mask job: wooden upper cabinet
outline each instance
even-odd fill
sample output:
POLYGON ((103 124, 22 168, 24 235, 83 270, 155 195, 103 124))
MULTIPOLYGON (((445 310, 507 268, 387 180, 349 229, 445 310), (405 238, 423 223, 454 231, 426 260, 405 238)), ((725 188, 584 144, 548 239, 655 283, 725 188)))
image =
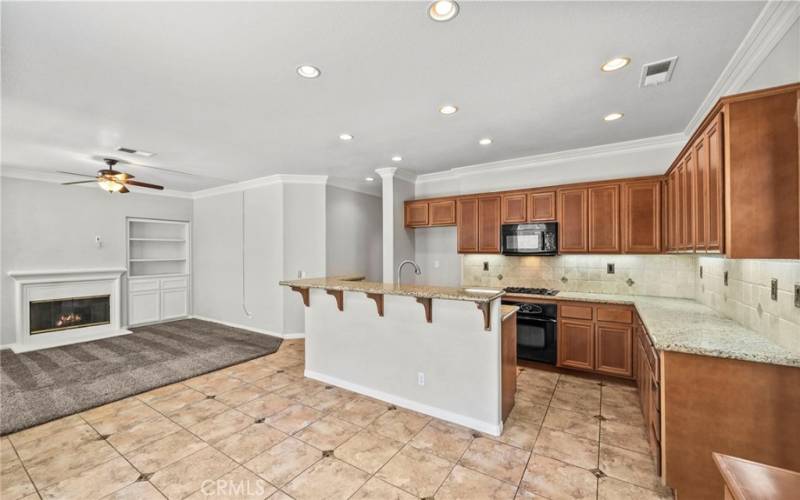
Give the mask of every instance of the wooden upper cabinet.
POLYGON ((527 211, 526 207, 528 194, 526 193, 502 194, 502 223, 506 224, 523 223, 527 221, 527 211))
POLYGON ((622 215, 623 253, 661 253, 661 209, 662 205, 661 194, 662 184, 659 179, 634 182, 627 182, 622 184, 622 215))
POLYGON ((556 191, 545 191, 541 192, 533 192, 528 195, 528 221, 533 222, 552 221, 556 220, 556 191))
POLYGON ((704 132, 704 141, 708 154, 708 160, 705 170, 705 179, 704 184, 705 192, 704 227, 705 235, 704 239, 706 251, 711 252, 721 252, 723 239, 722 233, 723 229, 723 162, 722 113, 719 113, 704 132))
POLYGON ((585 187, 577 189, 564 189, 558 191, 559 250, 563 253, 588 253, 588 212, 587 205, 588 191, 585 187))
POLYGON ((708 149, 704 135, 700 135, 693 145, 693 155, 694 161, 692 165, 693 193, 692 201, 693 213, 693 246, 696 251, 704 252, 706 249, 706 231, 707 215, 706 184, 708 164, 708 149))
POLYGON ((405 203, 405 226, 410 227, 427 226, 429 222, 429 205, 427 201, 414 201, 405 203))
POLYGON ((619 222, 620 212, 620 184, 611 184, 603 186, 592 187, 588 188, 588 216, 589 252, 604 253, 617 253, 621 252, 620 237, 620 226, 619 222))
POLYGON ((595 327, 596 336, 595 341, 595 371, 611 375, 629 377, 633 374, 632 336, 633 330, 631 326, 607 323, 597 323, 595 327))
POLYGON ((457 201, 457 229, 458 253, 474 253, 478 251, 478 198, 459 198, 457 201))
POLYGON ((565 319, 560 319, 558 327, 558 338, 557 342, 558 360, 558 366, 588 370, 593 370, 594 364, 594 326, 592 322, 588 321, 580 321, 565 319))
POLYGON ((500 253, 501 213, 501 195, 492 195, 490 196, 483 196, 478 198, 478 251, 484 253, 500 253))
POLYGON ((448 200, 432 201, 429 205, 429 217, 431 226, 435 226, 454 225, 456 222, 456 203, 455 199, 448 200))
POLYGON ((694 248, 693 235, 693 225, 694 221, 693 216, 693 182, 694 156, 690 150, 685 157, 683 165, 684 165, 682 177, 683 186, 682 187, 682 194, 683 198, 682 202, 683 210, 682 212, 683 250, 691 250, 694 248))

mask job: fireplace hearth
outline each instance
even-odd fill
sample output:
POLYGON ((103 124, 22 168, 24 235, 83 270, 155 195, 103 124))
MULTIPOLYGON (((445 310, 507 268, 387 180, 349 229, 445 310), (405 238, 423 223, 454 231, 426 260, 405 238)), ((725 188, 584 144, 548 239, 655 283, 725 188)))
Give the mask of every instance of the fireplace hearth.
POLYGON ((63 298, 64 299, 30 301, 30 334, 33 335, 50 332, 110 324, 110 295, 99 295, 95 296, 63 298))

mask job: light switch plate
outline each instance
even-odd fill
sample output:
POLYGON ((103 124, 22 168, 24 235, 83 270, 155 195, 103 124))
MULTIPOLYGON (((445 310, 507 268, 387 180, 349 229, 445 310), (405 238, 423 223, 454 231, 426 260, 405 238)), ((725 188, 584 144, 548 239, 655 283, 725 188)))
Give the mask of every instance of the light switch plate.
POLYGON ((607 274, 615 274, 615 264, 613 263, 608 263, 607 266, 607 274))
POLYGON ((483 264, 483 269, 484 271, 488 271, 489 269, 489 265, 488 261, 484 261, 483 264))
POLYGON ((703 276, 703 266, 699 266, 699 276, 702 280, 703 276))
POLYGON ((795 284, 794 289, 794 306, 798 308, 800 308, 800 284, 795 284))
POLYGON ((724 286, 728 286, 728 271, 724 271, 723 276, 723 278, 724 286))
POLYGON ((776 301, 778 300, 778 280, 774 278, 772 280, 771 278, 771 283, 770 294, 771 300, 776 301))

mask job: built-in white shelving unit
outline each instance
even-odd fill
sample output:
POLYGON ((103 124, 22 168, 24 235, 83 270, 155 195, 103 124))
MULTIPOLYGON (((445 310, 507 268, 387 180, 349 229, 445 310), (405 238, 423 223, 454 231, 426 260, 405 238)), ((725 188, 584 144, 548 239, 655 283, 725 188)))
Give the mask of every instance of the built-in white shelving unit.
POLYGON ((136 218, 127 218, 128 323, 132 326, 182 318, 189 316, 191 265, 191 246, 190 223, 186 221, 136 218))

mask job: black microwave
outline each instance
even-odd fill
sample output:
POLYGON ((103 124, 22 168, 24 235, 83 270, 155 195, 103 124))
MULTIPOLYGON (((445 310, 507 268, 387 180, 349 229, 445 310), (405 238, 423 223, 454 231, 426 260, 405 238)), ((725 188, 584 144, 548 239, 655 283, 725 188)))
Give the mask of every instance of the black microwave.
POLYGON ((501 234, 501 252, 505 255, 533 255, 548 256, 557 255, 558 249, 558 225, 555 221, 545 223, 517 224, 508 224, 502 225, 501 234))

